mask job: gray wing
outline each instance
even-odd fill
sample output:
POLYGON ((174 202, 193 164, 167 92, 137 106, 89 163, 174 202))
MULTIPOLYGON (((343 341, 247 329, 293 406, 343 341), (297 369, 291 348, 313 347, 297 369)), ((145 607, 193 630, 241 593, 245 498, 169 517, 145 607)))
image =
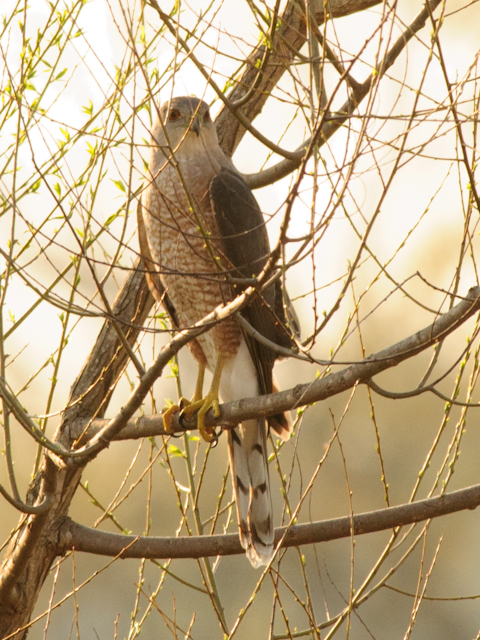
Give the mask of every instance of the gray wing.
MULTIPOLYGON (((209 190, 211 203, 221 237, 220 246, 221 251, 228 264, 234 268, 235 277, 251 278, 259 274, 265 265, 270 252, 268 237, 264 219, 253 193, 240 175, 232 171, 223 171, 212 179, 209 190)), ((293 347, 294 343, 288 330, 280 282, 278 281, 267 290, 255 296, 250 305, 241 312, 250 324, 262 335, 272 342, 287 348, 293 347)), ((267 346, 245 335, 248 346, 258 372, 262 393, 272 393, 272 370, 277 354, 267 346)), ((234 285, 235 292, 240 293, 247 285, 234 285)), ((281 417, 275 416, 270 425, 275 427, 274 422, 281 417)))

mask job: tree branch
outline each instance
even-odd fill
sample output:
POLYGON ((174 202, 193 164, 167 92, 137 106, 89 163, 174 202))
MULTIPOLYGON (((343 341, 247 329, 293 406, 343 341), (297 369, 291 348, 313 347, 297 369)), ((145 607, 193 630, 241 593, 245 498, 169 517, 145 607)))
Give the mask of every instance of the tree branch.
MULTIPOLYGON (((480 484, 436 497, 370 512, 323 521, 277 528, 275 532, 275 542, 283 548, 321 542, 386 530, 446 515, 467 509, 476 509, 480 504, 480 484)), ((195 558, 211 556, 244 554, 244 550, 241 546, 237 533, 224 535, 196 536, 178 538, 133 536, 105 532, 78 524, 67 518, 60 528, 59 555, 73 549, 88 553, 125 558, 195 558)))
MULTIPOLYGON (((220 418, 215 418, 211 410, 205 415, 205 425, 211 427, 217 426, 232 427, 245 420, 261 416, 266 417, 323 400, 351 388, 357 383, 369 383, 372 377, 414 356, 433 345, 454 331, 480 309, 480 287, 473 287, 462 301, 425 328, 397 343, 370 356, 364 360, 326 377, 306 384, 300 384, 288 390, 258 397, 244 399, 220 405, 221 414, 220 418)), ((124 429, 117 434, 116 439, 121 440, 164 435, 162 415, 151 415, 129 420, 124 429)), ((178 412, 174 417, 172 425, 173 432, 183 432, 185 428, 193 431, 196 427, 196 412, 183 419, 181 425, 178 412)), ((94 420, 87 435, 91 437, 106 425, 106 421, 94 420)))

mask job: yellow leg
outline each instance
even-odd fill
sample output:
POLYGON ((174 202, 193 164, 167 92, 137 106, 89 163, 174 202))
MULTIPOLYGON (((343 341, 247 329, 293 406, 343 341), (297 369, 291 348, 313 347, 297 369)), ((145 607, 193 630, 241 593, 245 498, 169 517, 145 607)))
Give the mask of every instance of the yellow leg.
POLYGON ((203 389, 205 373, 206 365, 205 363, 200 363, 197 378, 195 393, 192 402, 196 402, 202 399, 203 395, 203 389))
POLYGON ((212 407, 215 417, 219 417, 220 413, 219 404, 219 388, 222 370, 225 358, 223 355, 219 355, 217 360, 212 383, 209 391, 205 397, 201 398, 203 387, 203 375, 202 373, 201 388, 199 389, 200 374, 197 382, 196 395, 200 393, 200 398, 190 404, 184 409, 183 413, 187 415, 192 413, 198 409, 197 427, 204 440, 211 442, 214 438, 215 432, 212 427, 205 427, 204 421, 205 415, 210 408, 212 407))
POLYGON ((196 385, 195 394, 191 402, 181 397, 178 404, 172 404, 169 408, 164 411, 162 416, 164 429, 167 434, 173 434, 172 423, 174 414, 188 406, 201 400, 203 396, 203 389, 205 370, 206 366, 203 362, 199 367, 196 385))

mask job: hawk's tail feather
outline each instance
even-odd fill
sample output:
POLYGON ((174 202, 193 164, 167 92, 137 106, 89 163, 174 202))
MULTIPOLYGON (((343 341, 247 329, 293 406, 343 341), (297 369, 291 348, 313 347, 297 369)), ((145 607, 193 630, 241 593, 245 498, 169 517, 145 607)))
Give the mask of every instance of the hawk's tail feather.
MULTIPOLYGON (((289 440, 293 427, 291 412, 287 410, 287 412, 276 414, 268 417, 268 421, 269 427, 274 430, 279 438, 285 441, 289 440)), ((274 376, 272 382, 272 393, 276 393, 280 390, 274 376)))
POLYGON ((266 424, 263 418, 246 421, 234 429, 230 429, 228 435, 229 453, 234 492, 236 501, 240 540, 252 565, 256 568, 269 563, 274 551, 273 513, 268 469, 266 439, 266 424))

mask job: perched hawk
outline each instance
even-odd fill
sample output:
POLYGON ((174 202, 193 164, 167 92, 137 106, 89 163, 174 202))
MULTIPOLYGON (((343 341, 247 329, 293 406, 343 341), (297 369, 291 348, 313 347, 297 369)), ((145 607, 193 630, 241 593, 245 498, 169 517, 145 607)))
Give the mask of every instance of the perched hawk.
MULTIPOLYGON (((269 254, 269 244, 264 219, 252 192, 219 145, 216 130, 205 102, 191 97, 178 97, 162 105, 159 118, 152 131, 152 148, 149 169, 149 184, 146 188, 139 218, 139 237, 149 285, 156 299, 163 304, 178 329, 192 326, 219 305, 227 303, 249 285, 248 281, 261 272, 269 254)), ((198 426, 205 440, 212 440, 211 430, 204 428, 204 416, 210 407, 218 414, 219 395, 224 402, 271 393, 273 389, 272 370, 276 353, 244 332, 234 316, 219 323, 190 343, 191 350, 199 365, 197 388, 191 408, 200 408, 198 426), (209 394, 203 397, 203 374, 206 367, 215 374, 209 394)), ((260 418, 246 421, 228 432, 228 445, 241 542, 253 567, 269 563, 273 552, 274 532, 266 446, 266 420, 260 418)), ((288 347, 293 345, 284 310, 290 306, 278 283, 257 295, 241 313, 254 329, 274 343, 288 347)), ((291 426, 288 418, 283 414, 269 418, 269 424, 282 437, 287 436, 291 426)), ((296 317, 289 315, 290 325, 296 330, 296 317)))

